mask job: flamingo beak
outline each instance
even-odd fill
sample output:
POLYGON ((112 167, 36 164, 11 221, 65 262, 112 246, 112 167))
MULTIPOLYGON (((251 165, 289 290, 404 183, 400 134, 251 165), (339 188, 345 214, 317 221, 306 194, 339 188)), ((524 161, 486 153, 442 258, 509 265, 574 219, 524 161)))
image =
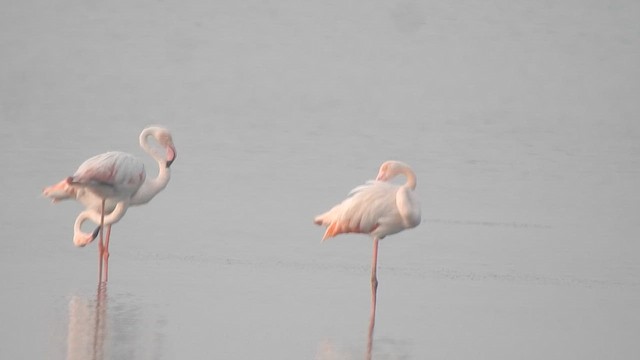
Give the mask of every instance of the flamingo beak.
POLYGON ((87 236, 83 234, 74 234, 73 243, 74 241, 75 246, 79 247, 83 247, 95 240, 98 235, 100 230, 100 226, 98 226, 92 233, 91 235, 87 236))
POLYGON ((91 236, 91 241, 95 240, 98 235, 100 230, 100 226, 98 226, 93 232, 91 236))
POLYGON ((177 153, 174 146, 173 145, 169 145, 168 147, 167 145, 166 167, 169 168, 174 161, 177 155, 177 153))

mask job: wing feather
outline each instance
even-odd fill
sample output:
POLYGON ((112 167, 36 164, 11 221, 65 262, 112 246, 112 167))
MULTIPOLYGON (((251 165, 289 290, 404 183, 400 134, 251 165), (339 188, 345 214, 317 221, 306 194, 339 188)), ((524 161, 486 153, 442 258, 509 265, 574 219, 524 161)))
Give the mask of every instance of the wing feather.
POLYGON ((328 226, 327 230, 323 239, 333 237, 339 234, 352 232, 357 233, 370 233, 382 227, 386 227, 390 223, 399 216, 396 204, 396 195, 398 187, 389 183, 378 181, 370 181, 365 184, 357 187, 352 190, 344 201, 337 205, 327 212, 321 215, 316 218, 316 223, 328 226))
POLYGON ((114 193, 117 193, 123 197, 129 197, 133 195, 142 184, 146 178, 146 174, 143 162, 132 155, 122 152, 107 152, 93 157, 82 163, 76 172, 72 177, 72 182, 92 188, 112 188, 114 193))

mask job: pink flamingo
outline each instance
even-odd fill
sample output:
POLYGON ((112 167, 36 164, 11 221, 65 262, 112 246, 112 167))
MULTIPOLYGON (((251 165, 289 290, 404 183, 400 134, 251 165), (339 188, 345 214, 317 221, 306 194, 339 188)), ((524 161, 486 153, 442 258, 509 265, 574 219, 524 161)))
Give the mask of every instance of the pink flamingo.
POLYGON ((328 211, 316 217, 314 222, 319 225, 328 226, 322 241, 343 233, 361 233, 370 235, 373 239, 373 250, 371 276, 372 297, 369 333, 369 355, 371 351, 373 329, 375 322, 376 298, 378 282, 377 277, 377 264, 378 242, 385 237, 416 226, 421 222, 421 211, 419 203, 414 193, 416 186, 416 175, 407 164, 397 161, 386 161, 381 166, 375 181, 370 181, 353 189, 345 200, 328 211), (399 186, 387 182, 398 175, 404 175, 406 179, 405 185, 399 186))
POLYGON ((170 179, 170 166, 175 159, 176 153, 170 132, 164 128, 154 126, 145 128, 140 135, 140 146, 152 157, 157 161, 159 168, 158 176, 153 179, 146 179, 146 173, 142 161, 129 154, 120 152, 109 152, 90 158, 81 165, 73 176, 69 177, 54 185, 48 187, 43 190, 44 196, 51 198, 54 203, 67 199, 75 199, 87 207, 76 219, 74 226, 74 244, 81 247, 86 245, 95 239, 100 231, 99 254, 100 269, 98 274, 102 282, 102 264, 104 258, 105 266, 105 283, 108 279, 108 263, 109 253, 108 249, 111 230, 111 226, 123 217, 129 206, 146 204, 158 193, 165 188, 170 179), (94 232, 89 234, 82 232, 81 227, 86 220, 90 220, 100 225, 94 232), (152 135, 165 150, 166 154, 161 154, 149 144, 148 140, 152 135), (107 226, 106 242, 103 243, 102 229, 107 226))

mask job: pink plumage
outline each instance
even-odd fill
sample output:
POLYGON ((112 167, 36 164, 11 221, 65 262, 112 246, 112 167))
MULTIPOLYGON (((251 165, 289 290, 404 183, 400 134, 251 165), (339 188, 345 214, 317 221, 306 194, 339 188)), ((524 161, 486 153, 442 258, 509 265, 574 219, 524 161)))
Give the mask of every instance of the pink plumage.
POLYGON ((108 248, 111 226, 123 217, 129 206, 146 204, 158 193, 165 188, 170 178, 170 172, 169 168, 175 159, 176 152, 170 132, 166 129, 154 126, 145 128, 139 136, 140 146, 158 162, 159 169, 157 178, 147 180, 144 164, 141 160, 127 153, 114 151, 94 156, 81 164, 74 175, 44 189, 43 193, 46 197, 51 198, 54 203, 66 199, 75 199, 87 207, 76 219, 74 226, 74 243, 78 246, 85 246, 96 238, 98 231, 107 226, 107 237, 103 248, 102 231, 100 231, 101 239, 99 243, 100 261, 100 281, 102 281, 102 263, 105 259, 105 282, 108 277, 108 248), (81 229, 81 225, 87 219, 101 225, 92 233, 84 233, 81 229), (160 153, 148 143, 148 137, 154 137, 165 153, 160 153))
POLYGON ((381 239, 387 236, 416 226, 420 223, 421 213, 418 201, 413 191, 416 185, 415 174, 407 165, 396 161, 384 162, 381 167, 377 180, 373 180, 353 189, 345 200, 328 211, 316 217, 314 223, 328 227, 322 240, 336 236, 342 233, 361 233, 368 234, 375 238, 381 239), (400 174, 407 176, 407 182, 400 187, 387 181, 400 174))
POLYGON ((116 200, 130 198, 140 187, 143 183, 146 177, 144 164, 141 160, 134 156, 123 152, 113 151, 94 156, 81 164, 73 176, 69 177, 69 183, 76 186, 86 187, 97 195, 102 198, 108 198, 116 200))
POLYGON ((327 227, 323 240, 345 233, 361 233, 370 235, 374 241, 373 248, 371 278, 372 293, 369 332, 369 354, 371 351, 372 337, 375 321, 376 299, 378 282, 377 277, 377 257, 379 240, 387 236, 419 225, 421 218, 421 209, 414 191, 416 187, 416 178, 415 174, 408 165, 398 161, 389 161, 382 163, 375 181, 370 181, 353 189, 345 200, 314 219, 314 223, 327 227), (403 175, 407 178, 405 184, 398 186, 388 182, 398 175, 403 175))

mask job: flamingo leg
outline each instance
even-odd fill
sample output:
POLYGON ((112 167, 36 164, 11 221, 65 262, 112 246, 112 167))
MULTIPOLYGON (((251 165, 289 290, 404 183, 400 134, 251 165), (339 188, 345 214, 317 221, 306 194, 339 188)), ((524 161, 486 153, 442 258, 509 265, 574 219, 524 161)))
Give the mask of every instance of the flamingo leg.
POLYGON ((373 327, 375 320, 376 307, 377 293, 378 282, 377 277, 377 267, 378 247, 379 239, 375 237, 374 242, 372 260, 371 285, 372 294, 371 303, 371 327, 373 327))
POLYGON ((371 308, 368 338, 367 355, 367 359, 371 359, 373 343, 373 335, 375 323, 376 308, 377 290, 378 285, 377 274, 377 265, 378 247, 379 239, 376 237, 374 240, 372 260, 371 283, 372 296, 371 299, 371 308))
POLYGON ((101 211, 100 236, 99 243, 98 242, 99 258, 99 285, 102 281, 103 258, 104 250, 103 231, 104 219, 105 199, 102 200, 101 211))
POLYGON ((104 267, 105 273, 104 278, 104 282, 108 282, 109 259, 109 243, 111 231, 111 225, 107 225, 107 232, 106 236, 105 245, 103 256, 104 260, 104 267))

